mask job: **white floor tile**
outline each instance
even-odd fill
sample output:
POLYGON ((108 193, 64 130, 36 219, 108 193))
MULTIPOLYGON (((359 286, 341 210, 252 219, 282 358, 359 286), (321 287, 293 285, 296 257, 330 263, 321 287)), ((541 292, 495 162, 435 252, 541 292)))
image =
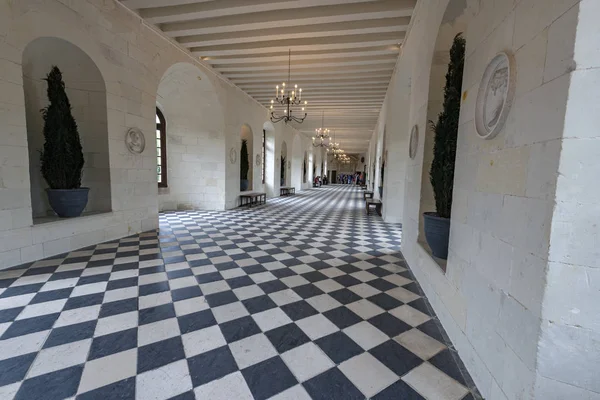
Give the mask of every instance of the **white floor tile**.
POLYGON ((40 351, 30 368, 27 376, 29 378, 64 369, 75 365, 82 364, 86 361, 92 341, 91 338, 58 346, 47 348, 40 351))
POLYGON ((207 302, 203 296, 195 297, 175 302, 174 305, 175 311, 177 316, 181 316, 193 313, 204 310, 210 308, 207 302))
POLYGON ((199 284, 194 276, 186 276, 188 277, 184 277, 176 279, 170 280, 169 283, 170 290, 173 290, 182 288, 186 287, 195 286, 199 284))
POLYGON ((412 282, 412 280, 406 278, 400 275, 393 274, 387 276, 382 279, 384 279, 399 286, 403 286, 408 284, 412 282))
POLYGON ((291 289, 287 289, 268 294, 269 296, 278 306, 281 306, 302 300, 302 298, 295 292, 291 289))
POLYGON ((363 353, 352 358, 340 364, 339 368, 354 385, 368 398, 372 397, 379 392, 393 383, 398 380, 398 376, 369 353, 363 353))
POLYGON ((222 378, 208 383, 193 390, 197 399, 216 400, 255 400, 251 393, 242 374, 238 371, 222 378))
POLYGON ((239 368, 242 369, 270 358, 278 354, 277 352, 267 337, 262 333, 260 333, 229 344, 229 347, 236 361, 239 368))
POLYGON ((165 291, 145 296, 141 296, 138 301, 140 310, 157 306, 170 303, 172 302, 171 291, 165 291))
POLYGON ((402 287, 398 287, 387 291, 386 293, 391 296, 405 303, 409 303, 421 297, 420 296, 402 287))
POLYGON ((2 310, 19 307, 25 306, 35 297, 36 293, 32 293, 30 294, 26 294, 15 296, 8 297, 4 298, 0 298, 0 310, 2 310))
POLYGON ((90 294, 106 292, 107 282, 98 282, 96 283, 88 284, 80 286, 76 286, 71 293, 71 297, 76 297, 90 294))
POLYGON ((280 356, 299 382, 303 382, 335 366, 335 364, 318 346, 311 342, 310 342, 285 352, 280 356))
POLYGON ((296 385, 291 388, 284 391, 270 398, 269 400, 312 400, 302 385, 296 385))
POLYGON ((62 300, 57 300, 34 304, 26 306, 17 317, 16 320, 19 320, 36 317, 44 315, 52 314, 61 312, 64 306, 68 299, 60 299, 62 300))
POLYGON ((277 279, 272 273, 267 271, 268 272, 263 272, 249 275, 252 280, 256 283, 258 284, 275 280, 277 279))
POLYGON ((378 278, 377 276, 367 271, 358 271, 349 275, 363 282, 366 282, 374 280, 378 278))
POLYGON ((318 314, 296 321, 296 323, 306 334, 311 340, 315 340, 322 337, 326 336, 339 330, 339 328, 328 319, 321 314, 318 314))
POLYGON ((425 360, 427 360, 446 348, 446 346, 433 338, 417 329, 412 329, 401 334, 395 338, 396 341, 418 356, 425 360))
POLYGON ((339 290, 344 288, 345 287, 332 279, 328 279, 320 281, 319 281, 313 284, 316 286, 323 291, 323 292, 328 293, 339 290))
POLYGON ((227 344, 225 339, 223 336, 219 327, 216 325, 210 327, 195 331, 182 335, 182 339, 185 353, 188 358, 217 348, 227 344))
POLYGON ((107 303, 136 297, 138 296, 138 286, 134 286, 107 291, 104 296, 103 303, 107 303))
POLYGON ((354 325, 343 330, 347 335, 365 350, 369 350, 388 340, 388 336, 366 321, 354 325))
POLYGON ((163 320, 143 325, 138 327, 138 346, 142 346, 180 335, 180 329, 176 318, 171 318, 169 319, 163 320))
POLYGON ((187 362, 186 360, 181 360, 156 369, 142 373, 136 377, 136 400, 165 400, 190 390, 193 389, 187 362))
POLYGON ((62 311, 59 317, 54 324, 54 328, 66 326, 97 319, 101 309, 101 305, 95 305, 93 306, 84 307, 68 310, 62 311))
POLYGON ((137 349, 132 349, 87 362, 84 367, 82 376, 78 391, 79 394, 99 388, 136 375, 137 369, 137 349))
POLYGON ((265 294, 265 293, 259 286, 255 285, 249 285, 251 286, 242 287, 234 289, 233 290, 234 293, 239 300, 244 300, 255 297, 260 296, 265 294))
POLYGON ((303 285, 310 283, 309 281, 302 277, 298 275, 293 275, 295 276, 290 276, 280 279, 280 281, 286 285, 291 288, 303 285))
POLYGON ((404 305, 389 311, 391 314, 412 326, 415 327, 431 319, 429 316, 412 307, 408 305, 404 305))
POLYGON ((320 271, 320 272, 330 278, 338 277, 339 276, 344 275, 346 274, 338 269, 339 268, 331 267, 333 268, 329 268, 321 270, 320 271))
POLYGON ((306 300, 311 306, 321 313, 325 312, 334 308, 341 306, 341 303, 340 303, 328 294, 317 295, 306 300))
POLYGON ((138 311, 131 311, 133 312, 124 313, 104 318, 99 319, 95 330, 94 337, 96 337, 120 331, 127 329, 133 328, 138 326, 138 311))
POLYGON ((253 318, 257 324, 263 332, 285 325, 293 321, 279 308, 275 308, 252 315, 253 318))
POLYGON ((363 298, 371 297, 372 296, 377 294, 381 292, 381 291, 365 283, 361 283, 363 284, 356 285, 349 288, 349 290, 350 290, 363 298))
POLYGON ((244 316, 249 315, 249 313, 241 302, 234 302, 229 304, 217 307, 212 309, 212 312, 217 322, 220 324, 240 318, 244 316))
POLYGON ((384 312, 385 310, 366 299, 363 299, 356 302, 352 303, 346 305, 346 307, 362 318, 366 320, 371 318, 384 312))
POLYGON ((201 284, 200 287, 202 292, 205 296, 211 294, 217 293, 231 289, 225 280, 221 280, 223 281, 219 281, 203 284, 201 284))
POLYGON ((3 360, 34 352, 40 350, 50 332, 51 331, 47 330, 45 331, 37 332, 0 341, 0 361, 3 360))
POLYGON ((407 373, 402 379, 405 382, 427 399, 452 400, 457 400, 461 399, 467 394, 468 390, 463 386, 430 364, 426 362, 407 373))
POLYGON ((49 291, 61 289, 73 287, 77 284, 79 278, 70 278, 68 279, 49 281, 44 284, 40 290, 40 292, 44 292, 49 291))

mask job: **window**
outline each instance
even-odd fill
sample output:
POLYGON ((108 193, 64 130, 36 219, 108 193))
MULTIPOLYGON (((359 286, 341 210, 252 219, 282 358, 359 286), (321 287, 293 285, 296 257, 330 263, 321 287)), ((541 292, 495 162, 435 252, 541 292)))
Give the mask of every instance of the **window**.
POLYGON ((261 153, 262 163, 262 172, 261 170, 262 181, 263 185, 265 183, 266 167, 266 132, 263 128, 262 143, 262 149, 261 153))
POLYGON ((156 107, 156 133, 157 155, 157 175, 158 187, 167 187, 167 163, 166 140, 166 122, 164 117, 161 111, 156 107))

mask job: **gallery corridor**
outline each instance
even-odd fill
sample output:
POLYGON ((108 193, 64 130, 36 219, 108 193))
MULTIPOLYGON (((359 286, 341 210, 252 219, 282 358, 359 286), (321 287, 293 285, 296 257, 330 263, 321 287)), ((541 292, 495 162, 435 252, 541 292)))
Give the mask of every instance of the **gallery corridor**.
POLYGON ((271 200, 264 207, 220 212, 189 211, 161 214, 159 231, 144 233, 0 272, 0 398, 5 399, 237 399, 478 399, 477 392, 431 310, 400 253, 401 227, 365 214, 360 188, 335 185, 301 192, 295 196, 271 200))

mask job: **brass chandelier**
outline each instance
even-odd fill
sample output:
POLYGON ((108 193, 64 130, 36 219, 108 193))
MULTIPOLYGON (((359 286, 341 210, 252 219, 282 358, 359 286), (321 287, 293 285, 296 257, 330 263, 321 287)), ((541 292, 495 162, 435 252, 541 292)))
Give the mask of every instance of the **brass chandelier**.
POLYGON ((307 115, 306 111, 307 107, 307 101, 302 102, 302 89, 296 84, 292 90, 291 87, 291 50, 289 50, 288 65, 288 74, 287 89, 285 81, 282 85, 281 91, 278 84, 276 87, 276 95, 275 99, 272 99, 270 108, 271 112, 271 120, 274 124, 283 120, 286 124, 291 121, 301 123, 306 119, 307 115), (283 106, 283 115, 276 113, 274 109, 275 102, 283 106), (301 113, 304 113, 304 116, 300 117, 293 115, 294 108, 301 108, 301 113))
POLYGON ((331 139, 329 135, 330 130, 324 127, 324 110, 322 116, 322 121, 321 128, 316 129, 316 136, 312 136, 312 143, 313 147, 323 147, 327 149, 331 146, 331 139))

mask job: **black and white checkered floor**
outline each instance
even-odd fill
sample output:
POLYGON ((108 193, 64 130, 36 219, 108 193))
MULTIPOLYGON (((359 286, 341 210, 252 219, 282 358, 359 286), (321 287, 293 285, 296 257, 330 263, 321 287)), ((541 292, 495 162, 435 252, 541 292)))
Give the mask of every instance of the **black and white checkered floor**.
POLYGON ((0 399, 179 399, 395 399, 477 399, 475 388, 436 320, 399 251, 401 232, 399 225, 384 224, 379 216, 365 216, 361 190, 348 186, 329 186, 270 201, 267 205, 249 210, 173 212, 160 215, 160 231, 141 234, 0 272, 0 399))

